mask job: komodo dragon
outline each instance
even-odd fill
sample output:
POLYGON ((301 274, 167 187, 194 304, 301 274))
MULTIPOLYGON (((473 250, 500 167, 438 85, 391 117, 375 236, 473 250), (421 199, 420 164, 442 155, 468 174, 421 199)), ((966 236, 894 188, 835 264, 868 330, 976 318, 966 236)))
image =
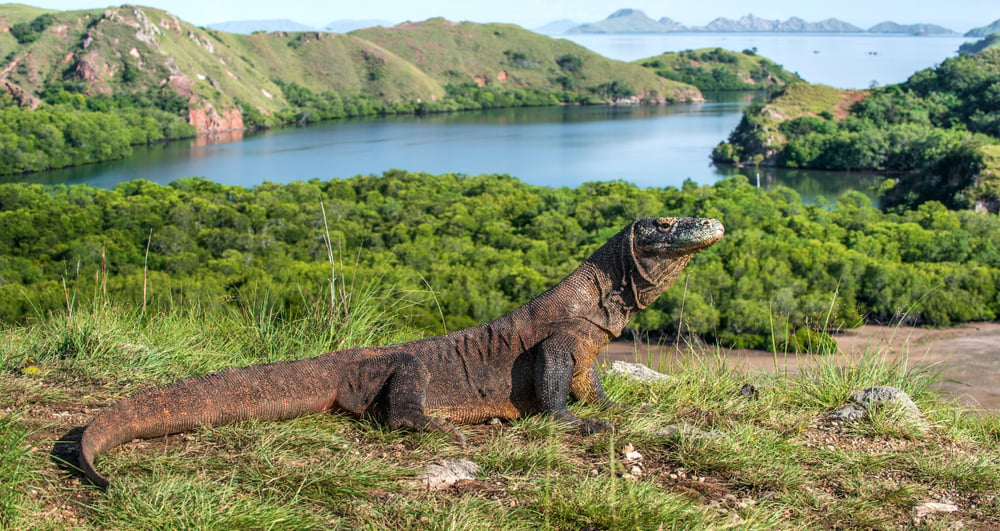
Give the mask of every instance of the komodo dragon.
POLYGON ((651 303, 671 285, 693 255, 721 240, 725 229, 716 219, 678 218, 644 218, 629 224, 558 284, 521 307, 490 322, 445 335, 396 345, 343 350, 308 359, 228 369, 142 392, 120 400, 101 412, 84 430, 80 443, 80 467, 94 484, 105 489, 109 482, 93 469, 94 457, 135 438, 150 438, 249 419, 280 420, 328 410, 373 415, 393 429, 441 431, 464 445, 464 436, 452 423, 480 423, 492 418, 512 419, 535 413, 544 413, 589 433, 610 429, 610 424, 596 419, 579 419, 567 409, 568 398, 609 407, 594 366, 595 358, 612 339, 618 337, 632 316, 651 303))

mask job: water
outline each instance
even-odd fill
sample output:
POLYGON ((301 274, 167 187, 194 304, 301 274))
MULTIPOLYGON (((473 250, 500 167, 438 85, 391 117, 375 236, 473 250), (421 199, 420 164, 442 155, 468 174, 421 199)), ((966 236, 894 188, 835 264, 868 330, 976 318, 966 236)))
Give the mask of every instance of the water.
POLYGON ((903 82, 916 71, 932 67, 957 54, 957 49, 962 43, 973 40, 956 35, 913 36, 909 35, 847 34, 725 33, 671 33, 660 35, 563 35, 558 37, 569 39, 607 57, 625 61, 632 61, 657 55, 669 51, 717 47, 738 52, 756 47, 759 55, 769 58, 810 82, 848 89, 867 89, 873 84, 883 85, 903 82))
POLYGON ((620 107, 558 107, 457 113, 420 117, 411 116, 339 121, 222 138, 213 143, 209 138, 137 148, 134 156, 126 160, 50 171, 8 179, 48 184, 85 184, 109 188, 121 182, 140 178, 163 184, 188 176, 200 176, 225 184, 252 186, 268 181, 281 183, 314 178, 325 179, 380 173, 395 168, 432 173, 507 173, 533 185, 574 187, 589 181, 624 180, 645 187, 680 187, 687 178, 699 184, 710 184, 739 171, 766 187, 785 184, 801 189, 807 200, 817 195, 836 196, 843 190, 858 187, 859 179, 873 180, 871 176, 801 171, 718 168, 709 163, 710 150, 731 132, 754 95, 729 95, 730 101, 666 106, 620 107))
MULTIPOLYGON (((650 107, 573 107, 500 110, 419 117, 410 116, 330 122, 304 128, 293 128, 137 148, 135 156, 127 160, 16 177, 5 180, 109 186, 138 177, 165 184, 182 177, 201 176, 220 183, 251 186, 267 181, 283 183, 297 180, 342 178, 360 174, 378 174, 393 168, 434 173, 507 173, 531 184, 572 187, 588 181, 625 180, 643 187, 681 186, 686 179, 708 185, 739 171, 765 187, 783 184, 797 189, 808 202, 821 195, 831 199, 848 189, 864 189, 878 180, 877 176, 828 172, 718 168, 710 164, 710 151, 733 130, 753 95, 710 96, 709 103, 650 107)), ((741 34, 680 33, 661 35, 577 35, 568 37, 614 59, 631 60, 666 51, 719 46, 738 51, 752 47, 811 81, 842 87, 868 87, 873 80, 883 84, 902 81, 917 70, 933 66, 952 54, 964 38, 952 36, 928 36, 741 34)))

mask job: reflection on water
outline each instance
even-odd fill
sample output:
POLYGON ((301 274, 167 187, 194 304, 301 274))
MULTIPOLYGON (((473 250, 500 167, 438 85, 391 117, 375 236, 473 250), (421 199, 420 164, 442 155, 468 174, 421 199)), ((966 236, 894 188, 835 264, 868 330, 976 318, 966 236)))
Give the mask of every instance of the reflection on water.
POLYGON ((727 177, 739 174, 746 176, 750 183, 769 190, 779 186, 789 187, 798 192, 804 202, 811 204, 826 201, 832 201, 845 192, 855 190, 864 193, 873 199, 873 204, 877 205, 875 198, 877 186, 885 179, 884 175, 872 172, 842 172, 764 167, 738 167, 728 165, 715 168, 718 174, 727 177))
POLYGON ((253 186, 266 181, 282 183, 313 179, 345 178, 359 174, 379 174, 394 168, 431 173, 508 174, 534 185, 574 187, 589 181, 625 180, 643 187, 681 187, 686 180, 709 185, 728 175, 740 172, 767 189, 780 183, 798 190, 806 200, 822 195, 832 199, 845 189, 868 186, 869 176, 820 172, 718 168, 710 164, 710 151, 734 129, 744 109, 761 94, 710 94, 714 102, 658 106, 577 106, 507 109, 419 116, 403 116, 334 121, 310 126, 202 137, 196 140, 136 147, 134 156, 125 160, 39 173, 7 179, 47 184, 87 184, 110 189, 118 183, 139 178, 165 184, 184 177, 199 176, 224 184, 253 186))
POLYGON ((242 141, 245 135, 244 130, 236 130, 230 131, 201 135, 194 139, 189 146, 194 147, 202 147, 219 144, 238 142, 242 141))

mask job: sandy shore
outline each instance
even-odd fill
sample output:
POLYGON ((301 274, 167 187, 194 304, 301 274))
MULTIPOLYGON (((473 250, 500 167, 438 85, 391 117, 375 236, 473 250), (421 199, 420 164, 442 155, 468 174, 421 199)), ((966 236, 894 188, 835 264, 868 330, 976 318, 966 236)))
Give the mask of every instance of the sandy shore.
MULTIPOLYGON (((947 329, 899 328, 865 326, 835 336, 842 353, 838 356, 847 361, 863 356, 888 352, 893 359, 905 358, 910 366, 937 364, 945 379, 935 387, 950 396, 959 397, 963 403, 992 410, 1000 410, 1000 323, 974 323, 969 325, 947 329)), ((608 348, 604 358, 649 363, 655 367, 663 360, 668 365, 684 354, 671 346, 661 346, 623 342, 614 342, 608 348)), ((745 350, 722 350, 723 362, 747 372, 775 370, 775 356, 769 352, 745 350)), ((777 356, 777 368, 794 372, 802 365, 814 361, 816 356, 790 354, 777 356)), ((695 351, 707 361, 715 360, 716 350, 712 348, 695 351)))

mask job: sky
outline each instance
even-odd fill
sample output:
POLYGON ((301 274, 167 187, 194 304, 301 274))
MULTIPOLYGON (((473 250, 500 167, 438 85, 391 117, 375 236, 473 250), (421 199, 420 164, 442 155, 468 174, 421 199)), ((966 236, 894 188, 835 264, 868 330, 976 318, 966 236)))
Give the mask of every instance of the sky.
MULTIPOLYGON (((528 28, 536 28, 554 20, 569 19, 580 23, 600 21, 620 8, 640 9, 655 20, 665 16, 686 25, 704 25, 717 17, 738 18, 749 13, 762 18, 785 20, 794 15, 811 22, 833 17, 866 28, 888 19, 902 24, 921 23, 938 24, 963 33, 971 28, 986 25, 1000 18, 1000 0, 839 0, 834 2, 815 0, 759 0, 751 3, 741 0, 666 1, 662 0, 306 0, 279 2, 267 0, 131 0, 137 4, 164 9, 191 23, 201 26, 235 20, 288 19, 314 27, 321 27, 332 21, 347 19, 380 19, 392 22, 417 21, 439 16, 458 21, 515 23, 528 28)), ((98 0, 19 0, 30 5, 57 10, 88 9, 119 5, 117 1, 105 4, 98 0)))

